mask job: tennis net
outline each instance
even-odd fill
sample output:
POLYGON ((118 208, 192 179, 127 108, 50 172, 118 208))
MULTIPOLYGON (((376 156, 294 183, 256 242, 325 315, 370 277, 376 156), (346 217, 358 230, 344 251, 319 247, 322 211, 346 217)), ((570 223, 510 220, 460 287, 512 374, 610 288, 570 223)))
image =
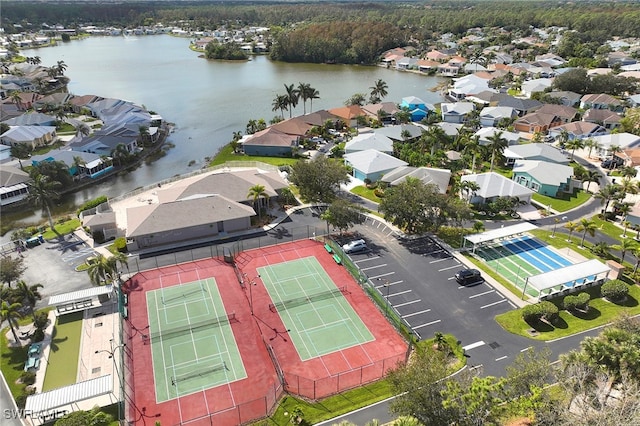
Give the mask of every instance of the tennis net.
POLYGON ((229 371, 228 370, 225 360, 221 363, 208 368, 181 375, 176 375, 175 377, 171 377, 171 384, 175 387, 177 383, 198 377, 203 377, 211 373, 222 371, 229 371))
POLYGON ((269 303, 269 308, 273 313, 279 310, 286 309, 301 306, 316 301, 325 300, 337 297, 337 296, 347 292, 347 288, 345 285, 344 287, 303 296, 270 304, 269 303))
POLYGON ((212 328, 221 326, 236 321, 236 316, 235 312, 226 314, 226 316, 188 324, 167 330, 160 330, 157 332, 153 332, 148 335, 149 340, 166 339, 188 332, 199 330, 205 328, 212 328))

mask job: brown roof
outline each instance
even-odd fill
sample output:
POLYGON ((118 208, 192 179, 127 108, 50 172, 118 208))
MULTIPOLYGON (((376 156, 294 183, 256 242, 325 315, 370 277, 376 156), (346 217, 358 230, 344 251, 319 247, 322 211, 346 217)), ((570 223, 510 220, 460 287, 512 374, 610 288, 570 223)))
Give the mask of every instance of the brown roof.
POLYGON ((295 145, 297 141, 297 136, 282 132, 271 127, 256 133, 250 138, 243 142, 243 145, 253 146, 257 145, 264 146, 271 146, 290 147, 295 145))
POLYGON ((609 110, 605 109, 588 109, 585 113, 582 120, 589 121, 615 123, 620 122, 621 118, 618 114, 609 110))
POLYGON ((357 117, 365 115, 365 111, 358 105, 353 105, 349 106, 341 107, 337 108, 331 109, 328 111, 344 120, 349 121, 357 117))
POLYGON ((582 121, 577 121, 569 123, 553 128, 554 130, 563 129, 570 133, 575 135, 579 135, 588 134, 600 126, 598 124, 582 121))
POLYGON ((79 106, 83 106, 100 99, 103 99, 96 95, 83 95, 81 96, 74 96, 69 102, 73 105, 79 106))
POLYGON ((335 120, 340 118, 330 113, 326 110, 320 110, 300 117, 304 122, 313 126, 322 126, 328 120, 335 120))
POLYGON ((386 112, 387 114, 392 115, 400 111, 396 104, 392 102, 380 102, 382 103, 364 105, 362 108, 366 113, 372 116, 377 117, 378 111, 382 110, 386 112))
POLYGON ((581 102, 591 104, 597 103, 598 104, 617 105, 621 105, 621 102, 613 96, 606 94, 588 94, 581 97, 581 102))
POLYGON ((552 114, 566 120, 572 120, 577 115, 578 111, 576 108, 571 107, 562 105, 550 104, 545 104, 535 112, 547 114, 552 114))
POLYGON ((536 112, 527 114, 521 118, 516 121, 516 123, 527 124, 538 124, 544 126, 549 126, 556 121, 556 116, 552 114, 543 114, 536 112))
POLYGON ((282 121, 278 123, 271 126, 271 129, 275 130, 279 132, 285 133, 289 135, 303 136, 314 126, 304 121, 303 117, 295 117, 290 119, 282 121))

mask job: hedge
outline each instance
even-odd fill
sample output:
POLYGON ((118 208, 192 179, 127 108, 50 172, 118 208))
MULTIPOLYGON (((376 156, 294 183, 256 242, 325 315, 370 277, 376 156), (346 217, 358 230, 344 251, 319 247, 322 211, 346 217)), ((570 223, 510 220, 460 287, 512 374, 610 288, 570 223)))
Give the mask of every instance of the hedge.
POLYGON ((577 295, 570 295, 566 296, 563 300, 563 306, 565 310, 570 311, 574 311, 579 309, 582 310, 587 310, 589 306, 590 296, 587 292, 583 292, 577 295))
POLYGON ((522 315, 524 320, 530 323, 539 321, 543 319, 548 322, 552 322, 556 320, 559 314, 558 308, 552 303, 548 301, 542 301, 537 304, 525 306, 522 310, 522 315))
POLYGON ((97 207, 99 205, 104 203, 108 201, 108 197, 103 195, 96 198, 92 200, 90 200, 84 203, 77 209, 76 214, 79 216, 81 212, 90 209, 97 207))
POLYGON ((627 284, 622 281, 618 279, 614 279, 606 282, 601 287, 601 292, 602 296, 609 300, 613 301, 617 301, 623 299, 628 295, 629 291, 627 284))

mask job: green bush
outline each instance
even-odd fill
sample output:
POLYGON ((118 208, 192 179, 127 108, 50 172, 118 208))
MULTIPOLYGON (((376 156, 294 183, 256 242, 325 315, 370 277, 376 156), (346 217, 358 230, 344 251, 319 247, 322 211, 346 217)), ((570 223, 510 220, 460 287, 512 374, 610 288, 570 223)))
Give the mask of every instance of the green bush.
POLYGON ((614 301, 618 301, 624 299, 628 295, 629 291, 627 284, 620 280, 616 279, 605 282, 601 287, 601 292, 602 296, 609 300, 614 301))
POLYGON ((79 216, 82 211, 90 209, 95 207, 108 201, 108 200, 107 196, 100 196, 96 198, 88 201, 83 204, 77 209, 76 214, 79 216))
POLYGON ((571 312, 576 310, 578 305, 578 300, 577 302, 578 297, 573 295, 568 295, 564 297, 563 301, 563 305, 564 309, 571 312))
POLYGON ((115 253, 116 252, 126 253, 127 252, 126 239, 123 237, 119 237, 114 240, 114 241, 109 250, 115 253))
POLYGON ((577 308, 581 310, 588 310, 589 306, 590 298, 590 294, 585 292, 581 292, 583 293, 580 293, 576 296, 577 300, 577 308))
POLYGON ((540 320, 541 314, 540 310, 540 306, 536 304, 532 305, 528 305, 522 308, 522 316, 525 321, 529 323, 534 323, 540 320))
POLYGON ((23 372, 20 377, 21 382, 26 385, 33 385, 35 382, 36 378, 36 374, 33 372, 28 371, 30 372, 23 372))
POLYGON ((559 312, 558 307, 551 302, 547 301, 543 301, 538 304, 540 308, 541 315, 541 319, 543 319, 549 322, 553 322, 558 318, 559 312))
POLYGON ((590 294, 583 292, 577 295, 570 295, 566 296, 563 300, 563 305, 564 309, 568 311, 583 310, 588 310, 590 298, 590 294))

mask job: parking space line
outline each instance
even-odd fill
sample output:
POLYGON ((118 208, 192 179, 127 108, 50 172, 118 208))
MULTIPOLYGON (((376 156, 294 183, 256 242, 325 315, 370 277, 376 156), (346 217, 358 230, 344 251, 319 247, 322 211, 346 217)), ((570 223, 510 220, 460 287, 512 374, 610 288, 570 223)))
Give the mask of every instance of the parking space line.
POLYGON ((403 281, 401 280, 393 282, 391 282, 387 283, 389 284, 384 284, 376 286, 374 287, 377 289, 383 288, 387 286, 390 286, 403 283, 403 281))
POLYGON ((450 260, 451 258, 452 257, 448 257, 446 258, 440 259, 428 262, 431 264, 440 262, 450 260))
POLYGON ((403 318, 405 318, 417 315, 424 313, 427 313, 431 311, 431 309, 427 309, 420 311, 411 313, 404 315, 400 316, 403 318))
POLYGON ((373 280, 384 277, 395 274, 395 272, 390 272, 386 273, 368 277, 372 280, 373 280))
POLYGON ((387 237, 391 236, 394 232, 395 231, 391 230, 390 231, 387 235, 387 237))
POLYGON ((435 250, 430 252, 424 253, 422 254, 425 256, 429 256, 433 254, 440 253, 446 251, 443 249, 439 249, 441 250, 435 250))
POLYGON ((533 348, 531 347, 533 346, 530 346, 523 349, 519 351, 521 352, 525 352, 533 348))
POLYGON ((385 264, 382 264, 373 266, 366 268, 360 268, 361 271, 366 271, 372 269, 383 267, 387 266, 386 262, 385 264))
POLYGON ((512 308, 517 309, 517 307, 513 302, 509 301, 508 302, 511 306, 512 308))
POLYGON ((459 267, 458 265, 455 265, 448 267, 437 270, 440 272, 456 268, 460 268, 459 267))
POLYGON ((353 262, 354 263, 358 264, 362 262, 366 262, 372 260, 378 259, 381 257, 379 256, 374 256, 367 258, 358 260, 353 262))
POLYGON ((485 345, 485 342, 483 341, 479 341, 462 347, 463 351, 471 350, 472 349, 485 345))
MULTIPOLYGON (((405 294, 413 291, 409 289, 410 290, 406 290, 396 293, 389 294, 387 297, 391 297, 400 295, 405 294)), ((399 306, 398 304, 397 306, 399 306)))
POLYGON ((482 309, 496 305, 502 303, 506 301, 506 299, 502 299, 502 300, 486 305, 483 306, 479 309, 482 309))
MULTIPOLYGON (((455 279, 455 276, 447 278, 447 280, 451 280, 455 279)), ((460 288, 463 287, 465 286, 460 286, 460 288)))
POLYGON ((508 356, 504 356, 500 357, 494 360, 497 361, 495 362, 508 358, 508 356))
POLYGON ((421 302, 421 299, 418 299, 411 301, 400 304, 394 304, 393 306, 396 308, 405 306, 411 304, 421 302))
POLYGON ((495 292, 495 289, 487 291, 481 293, 470 296, 469 297, 470 299, 478 297, 495 292))
POLYGON ((423 324, 418 326, 412 327, 414 330, 420 328, 428 326, 441 322, 441 320, 439 319, 437 320, 435 320, 428 323, 423 324))

